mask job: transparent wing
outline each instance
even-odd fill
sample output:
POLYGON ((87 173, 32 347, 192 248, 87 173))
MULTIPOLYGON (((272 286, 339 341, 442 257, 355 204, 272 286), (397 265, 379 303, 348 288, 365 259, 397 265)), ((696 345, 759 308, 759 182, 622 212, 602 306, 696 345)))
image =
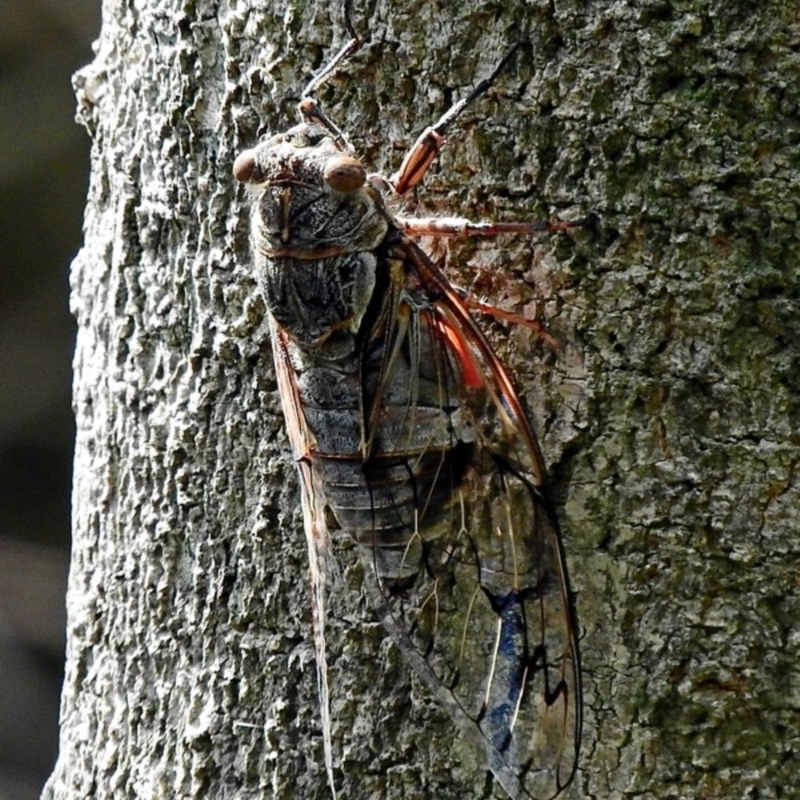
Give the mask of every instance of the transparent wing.
POLYGON ((358 534, 369 593, 383 621, 421 678, 446 706, 464 733, 484 751, 489 766, 512 798, 552 799, 571 781, 576 769, 582 722, 581 691, 576 623, 556 516, 548 496, 541 454, 508 374, 446 278, 412 242, 403 238, 392 272, 394 276, 386 307, 372 372, 366 357, 369 454, 363 465, 372 501, 372 523, 358 534))

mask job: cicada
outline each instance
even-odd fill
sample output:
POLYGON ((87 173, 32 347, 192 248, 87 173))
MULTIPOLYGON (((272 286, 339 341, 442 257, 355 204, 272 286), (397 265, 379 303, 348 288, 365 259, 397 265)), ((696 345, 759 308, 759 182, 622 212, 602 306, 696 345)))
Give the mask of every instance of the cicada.
POLYGON ((331 555, 326 513, 354 538, 363 566, 366 588, 383 623, 420 678, 444 704, 461 730, 485 755, 486 763, 512 798, 553 798, 567 786, 575 774, 582 727, 581 681, 575 616, 561 540, 540 449, 508 372, 477 323, 467 295, 455 287, 414 240, 420 235, 527 233, 571 227, 570 223, 473 223, 461 218, 421 219, 395 214, 396 200, 418 185, 443 144, 445 132, 463 109, 490 85, 513 51, 469 95, 423 132, 391 179, 370 173, 313 97, 315 90, 361 42, 354 36, 308 86, 299 105, 303 122, 239 154, 233 168, 235 178, 258 189, 251 216, 256 277, 269 311, 274 359, 288 432, 299 474, 311 569, 319 684, 328 776, 335 797, 330 737, 325 649, 325 565, 331 555))

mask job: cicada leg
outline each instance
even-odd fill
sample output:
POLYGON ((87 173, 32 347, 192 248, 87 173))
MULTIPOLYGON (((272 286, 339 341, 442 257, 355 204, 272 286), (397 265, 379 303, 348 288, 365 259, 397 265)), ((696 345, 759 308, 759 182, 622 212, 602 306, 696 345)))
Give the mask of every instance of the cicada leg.
POLYGON ((345 27, 350 39, 333 57, 311 80, 303 92, 298 108, 302 117, 309 122, 316 123, 333 134, 338 145, 342 147, 349 146, 343 133, 329 118, 324 112, 313 94, 330 76, 340 63, 350 57, 361 48, 362 41, 356 33, 350 17, 350 0, 345 0, 343 13, 345 27))
MULTIPOLYGON (((592 224, 591 217, 572 221, 494 222, 476 222, 458 217, 428 218, 409 218, 397 216, 396 220, 406 234, 412 237, 426 236, 445 237, 470 236, 495 236, 505 234, 517 234, 528 235, 541 232, 557 232, 592 224)), ((557 350, 562 348, 562 344, 545 330, 543 325, 537 321, 479 301, 462 291, 458 291, 462 300, 468 308, 502 321, 525 326, 532 330, 551 348, 557 350)))
MULTIPOLYGON (((506 234, 530 235, 541 232, 557 232, 594 224, 591 217, 570 221, 554 220, 550 221, 516 222, 476 222, 460 217, 424 218, 403 217, 398 215, 395 219, 405 233, 411 237, 432 236, 437 237, 479 236, 494 236, 506 234)), ((537 321, 479 301, 460 289, 459 294, 463 302, 468 308, 502 321, 525 326, 532 330, 551 348, 557 350, 562 348, 562 344, 556 339, 537 321)))
POLYGON ((402 217, 398 216, 397 220, 408 235, 413 237, 424 236, 454 237, 459 236, 493 236, 512 233, 526 235, 541 232, 557 232, 588 224, 586 219, 570 221, 499 222, 476 222, 460 217, 425 218, 402 217))
POLYGON ((535 319, 530 319, 521 315, 480 301, 464 293, 462 299, 466 307, 477 312, 511 324, 524 326, 531 330, 549 347, 554 350, 562 350, 564 346, 562 342, 549 333, 541 322, 535 319))
POLYGON ((510 49, 488 77, 477 84, 467 96, 456 103, 433 125, 426 128, 406 155, 399 169, 390 179, 395 194, 404 195, 419 184, 443 145, 446 131, 466 107, 490 88, 498 75, 520 47, 518 42, 510 49))
MULTIPOLYGON (((433 125, 426 128, 406 155, 399 169, 389 180, 391 194, 403 195, 418 185, 443 146, 445 133, 465 108, 489 89, 519 47, 518 42, 506 54, 488 77, 477 84, 468 95, 457 102, 433 125)), ((350 18, 350 0, 346 0, 344 7, 344 20, 347 31, 351 38, 311 80, 304 90, 298 108, 302 117, 309 122, 318 124, 334 135, 337 145, 348 147, 346 137, 324 112, 313 94, 330 76, 340 63, 354 54, 362 46, 362 41, 355 31, 350 18)), ((378 178, 385 185, 385 178, 378 178)))

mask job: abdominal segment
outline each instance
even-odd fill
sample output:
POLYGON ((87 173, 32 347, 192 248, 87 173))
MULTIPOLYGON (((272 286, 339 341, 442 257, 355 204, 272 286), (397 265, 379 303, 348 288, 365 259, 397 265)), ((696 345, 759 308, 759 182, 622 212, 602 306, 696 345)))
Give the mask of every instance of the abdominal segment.
MULTIPOLYGON (((355 539, 365 565, 370 564, 383 588, 387 593, 401 592, 414 581, 437 539, 448 536, 461 525, 459 490, 472 459, 474 443, 456 439, 448 412, 442 409, 415 409, 415 429, 403 431, 404 425, 389 426, 402 435, 405 446, 388 451, 382 448, 365 459, 356 447, 336 453, 316 451, 311 458, 315 473, 323 489, 326 501, 339 525, 355 539), (431 430, 441 431, 441 436, 431 438, 431 430), (424 441, 415 431, 425 431, 424 441), (439 424, 430 425, 434 417, 439 424)), ((352 425, 341 426, 343 413, 334 412, 340 424, 334 440, 343 445, 343 427, 350 427, 352 434, 356 433, 352 425)), ((395 409, 397 416, 408 417, 408 409, 395 409)))

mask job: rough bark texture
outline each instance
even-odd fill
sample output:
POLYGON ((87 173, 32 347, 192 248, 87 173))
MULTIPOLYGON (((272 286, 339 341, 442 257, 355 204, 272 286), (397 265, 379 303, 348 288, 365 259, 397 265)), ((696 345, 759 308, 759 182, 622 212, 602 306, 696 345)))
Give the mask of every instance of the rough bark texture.
MULTIPOLYGON (((356 3, 354 22, 369 40, 361 53, 321 93, 326 106, 375 169, 389 174, 417 133, 497 62, 513 40, 529 43, 495 89, 466 114, 418 198, 424 210, 503 219, 597 213, 598 228, 536 242, 512 240, 448 248, 459 279, 503 305, 539 315, 566 347, 553 353, 527 331, 488 323, 500 351, 515 368, 541 438, 559 498, 582 628, 587 717, 582 771, 567 797, 777 798, 800 784, 798 753, 798 455, 800 326, 798 264, 800 36, 795 5, 710 2, 659 2, 490 4, 356 3)), ((249 272, 247 203, 229 175, 233 157, 263 129, 275 131, 295 123, 294 105, 306 80, 346 36, 336 8, 326 3, 107 1, 97 59, 79 78, 80 112, 95 142, 85 244, 73 267, 73 309, 77 318, 74 537, 60 758, 43 798, 327 798, 317 709, 304 545, 295 479, 279 412, 262 305, 249 272)), ((360 594, 353 549, 339 536, 343 581, 334 594, 330 631, 334 730, 343 798, 501 798, 443 714, 412 679, 360 594)))

